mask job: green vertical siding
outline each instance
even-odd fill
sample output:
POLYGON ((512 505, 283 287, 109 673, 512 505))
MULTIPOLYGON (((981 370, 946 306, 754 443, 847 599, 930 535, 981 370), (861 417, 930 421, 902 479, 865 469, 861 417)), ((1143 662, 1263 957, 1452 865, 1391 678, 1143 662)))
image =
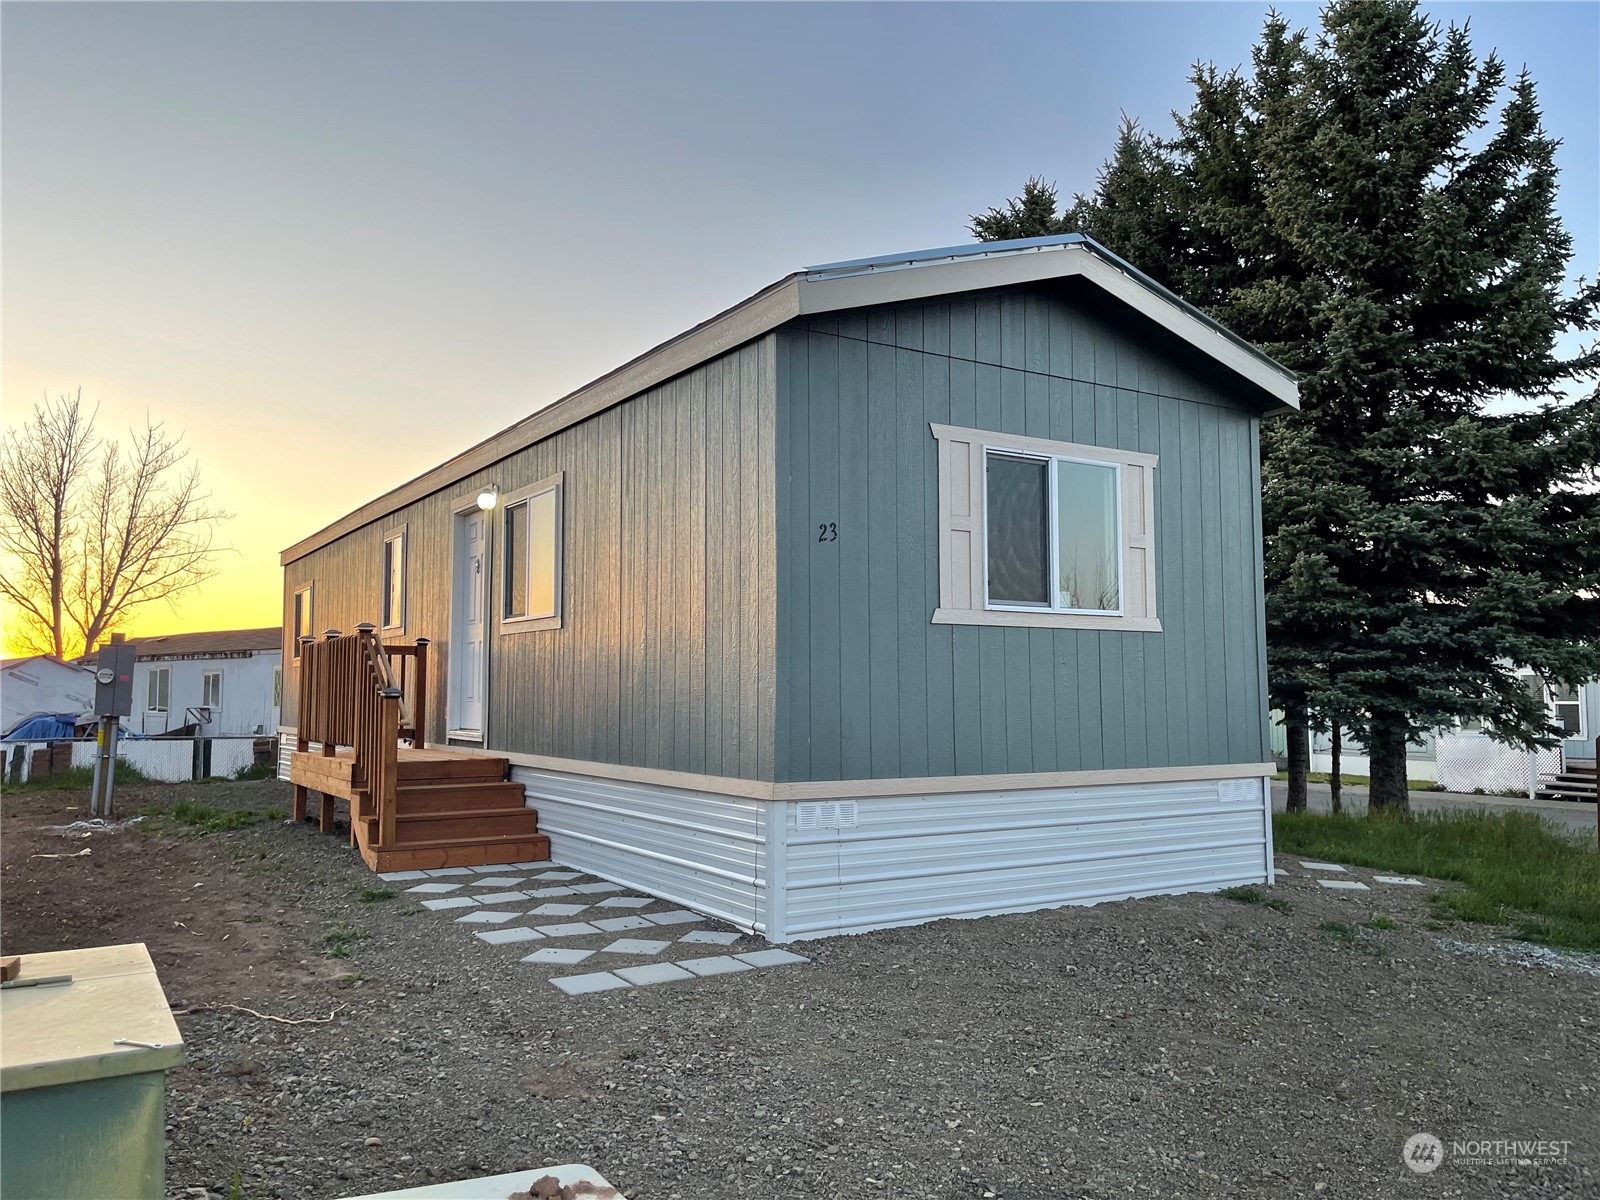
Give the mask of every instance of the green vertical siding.
MULTIPOLYGON (((776 338, 768 336, 658 386, 285 566, 285 628, 290 624, 294 588, 313 581, 315 628, 350 630, 361 621, 378 621, 383 532, 405 522, 408 531, 407 622, 400 640, 433 639, 429 736, 444 739, 450 626, 450 562, 453 501, 494 482, 506 494, 561 471, 564 475, 564 625, 558 630, 505 633, 492 623, 489 641, 488 743, 499 750, 716 775, 771 779, 774 770, 776 561, 774 546, 776 338)), ((286 687, 284 722, 294 724, 293 671, 286 687)), ((491 598, 499 596, 499 562, 491 553, 491 598)))
POLYGON ((1267 758, 1256 416, 1228 394, 1226 379, 1158 332, 1113 316, 1081 293, 1040 290, 978 295, 805 320, 779 334, 778 556, 779 779, 879 778, 1256 762, 1267 758), (938 602, 937 462, 930 421, 1158 454, 1155 523, 1159 634, 931 625, 938 602), (818 541, 819 527, 834 524, 838 541, 818 541))

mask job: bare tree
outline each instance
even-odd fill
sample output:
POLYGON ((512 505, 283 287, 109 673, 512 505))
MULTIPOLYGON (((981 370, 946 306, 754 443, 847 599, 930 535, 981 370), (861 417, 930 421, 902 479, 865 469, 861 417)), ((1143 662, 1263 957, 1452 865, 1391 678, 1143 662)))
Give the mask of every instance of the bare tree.
POLYGON ((122 624, 133 610, 152 601, 170 600, 214 574, 216 524, 231 515, 212 508, 182 439, 147 419, 144 430, 131 430, 127 444, 99 439, 94 429, 96 412, 84 410, 80 393, 35 406, 31 420, 6 432, 0 459, 0 554, 6 559, 0 592, 18 611, 21 638, 35 649, 62 657, 84 653, 122 624))

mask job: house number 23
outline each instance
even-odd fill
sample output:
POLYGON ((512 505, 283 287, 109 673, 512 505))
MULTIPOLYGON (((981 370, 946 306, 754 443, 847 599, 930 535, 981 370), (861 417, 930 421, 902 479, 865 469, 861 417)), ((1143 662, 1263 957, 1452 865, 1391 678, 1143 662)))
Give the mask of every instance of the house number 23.
POLYGON ((819 523, 819 533, 818 542, 830 542, 838 540, 837 523, 819 523))

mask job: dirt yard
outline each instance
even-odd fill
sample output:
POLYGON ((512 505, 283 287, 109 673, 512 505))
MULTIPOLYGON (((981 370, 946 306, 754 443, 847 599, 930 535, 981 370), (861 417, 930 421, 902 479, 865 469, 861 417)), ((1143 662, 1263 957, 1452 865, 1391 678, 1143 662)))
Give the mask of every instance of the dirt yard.
POLYGON ((1600 1197, 1600 979, 1444 951, 1440 938, 1495 945, 1498 932, 1478 925, 1431 929, 1426 888, 1335 893, 1286 858, 1277 908, 1212 896, 1175 897, 927 926, 798 945, 811 964, 577 997, 561 994, 511 946, 490 946, 368 873, 342 839, 286 823, 287 788, 267 782, 124 789, 121 811, 189 799, 204 807, 113 833, 49 832, 87 814, 77 793, 12 793, 3 799, 3 950, 11 954, 126 941, 147 942, 176 1010, 190 1059, 170 1076, 168 1185, 172 1196, 333 1197, 565 1162, 589 1163, 630 1195, 653 1200, 760 1197, 1178 1197, 1600 1197), (1470 1164, 1448 1154, 1452 1141, 1500 1138, 1569 1141, 1566 1164, 1470 1164), (1401 1144, 1422 1130, 1444 1139, 1446 1163, 1423 1178, 1402 1166, 1401 1144), (219 1006, 231 1004, 314 1023, 285 1025, 219 1006))

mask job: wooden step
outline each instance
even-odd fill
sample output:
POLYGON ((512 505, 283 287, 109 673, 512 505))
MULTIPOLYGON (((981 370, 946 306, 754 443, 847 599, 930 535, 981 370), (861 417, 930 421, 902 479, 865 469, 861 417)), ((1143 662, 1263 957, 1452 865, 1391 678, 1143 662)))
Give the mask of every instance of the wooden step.
POLYGON ((446 758, 415 758, 403 756, 398 761, 398 780, 402 783, 421 781, 463 781, 467 780, 504 781, 508 775, 509 761, 503 758, 483 756, 461 756, 446 758))
MULTIPOLYGON (((522 836, 536 834, 538 830, 538 814, 534 809, 512 809, 461 810, 442 813, 397 814, 395 824, 396 844, 402 844, 422 841, 433 842, 489 836, 522 836)), ((376 819, 369 818, 369 838, 375 831, 370 826, 376 819)))
POLYGON ((363 858, 373 871, 384 872, 462 866, 494 865, 521 862, 543 862, 549 860, 549 838, 542 834, 509 838, 491 837, 410 843, 404 846, 375 850, 363 845, 361 851, 363 858))
POLYGON ((402 781, 397 788, 397 814, 448 812, 460 810, 517 809, 525 807, 526 795, 523 785, 508 781, 466 780, 449 780, 433 782, 402 781))

